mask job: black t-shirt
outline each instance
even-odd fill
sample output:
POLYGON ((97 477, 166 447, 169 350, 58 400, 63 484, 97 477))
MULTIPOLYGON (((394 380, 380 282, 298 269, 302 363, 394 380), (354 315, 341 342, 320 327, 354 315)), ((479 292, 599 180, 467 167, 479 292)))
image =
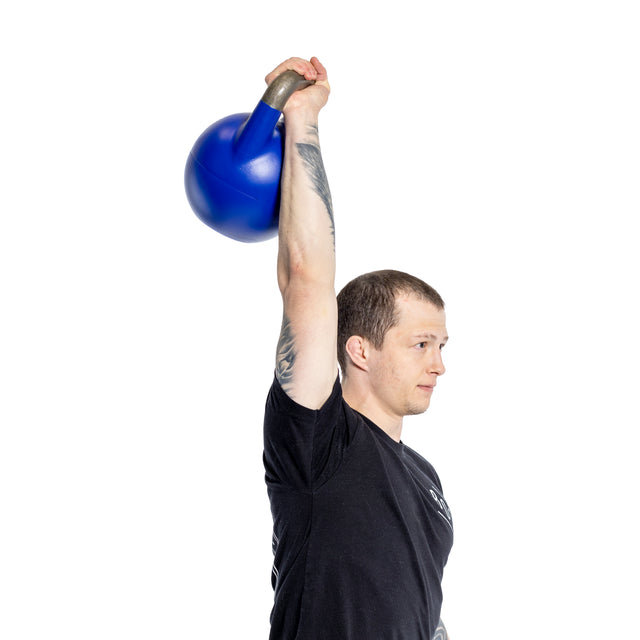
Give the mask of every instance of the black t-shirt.
POLYGON ((319 411, 306 409, 289 398, 275 379, 266 402, 264 429, 264 459, 267 486, 274 523, 273 538, 274 563, 273 570, 274 605, 271 615, 271 640, 432 640, 439 618, 442 600, 441 578, 453 540, 451 514, 443 496, 439 478, 431 465, 413 450, 389 437, 385 432, 345 403, 338 379, 330 397, 319 411))

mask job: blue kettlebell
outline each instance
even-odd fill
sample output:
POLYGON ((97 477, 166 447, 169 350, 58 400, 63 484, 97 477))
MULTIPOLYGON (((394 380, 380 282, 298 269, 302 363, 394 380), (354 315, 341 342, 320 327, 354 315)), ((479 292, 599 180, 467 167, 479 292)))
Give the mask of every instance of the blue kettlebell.
POLYGON ((185 188, 188 201, 195 214, 206 224, 223 235, 242 242, 259 242, 273 237, 278 231, 280 180, 282 166, 284 125, 279 121, 283 108, 292 93, 313 83, 294 71, 285 71, 273 81, 252 113, 235 114, 219 120, 204 131, 192 148, 185 167, 185 188))

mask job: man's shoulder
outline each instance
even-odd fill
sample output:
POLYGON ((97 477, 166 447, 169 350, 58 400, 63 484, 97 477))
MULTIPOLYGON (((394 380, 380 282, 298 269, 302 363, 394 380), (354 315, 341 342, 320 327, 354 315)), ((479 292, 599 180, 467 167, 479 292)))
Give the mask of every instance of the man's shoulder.
POLYGON ((314 417, 326 412, 332 408, 339 405, 345 404, 342 395, 342 388, 339 375, 337 375, 330 394, 321 407, 317 409, 311 409, 302 405, 292 398, 285 390, 275 374, 267 396, 267 409, 274 408, 283 412, 287 412, 303 416, 314 417))

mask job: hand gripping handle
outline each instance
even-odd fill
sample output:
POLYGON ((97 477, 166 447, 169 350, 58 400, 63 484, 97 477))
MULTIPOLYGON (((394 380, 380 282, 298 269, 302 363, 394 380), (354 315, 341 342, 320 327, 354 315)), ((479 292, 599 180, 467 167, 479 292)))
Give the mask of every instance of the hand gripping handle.
POLYGON ((314 81, 306 80, 303 76, 292 70, 287 70, 275 78, 275 79, 269 86, 262 97, 262 101, 275 110, 282 111, 289 97, 296 91, 316 83, 314 81))

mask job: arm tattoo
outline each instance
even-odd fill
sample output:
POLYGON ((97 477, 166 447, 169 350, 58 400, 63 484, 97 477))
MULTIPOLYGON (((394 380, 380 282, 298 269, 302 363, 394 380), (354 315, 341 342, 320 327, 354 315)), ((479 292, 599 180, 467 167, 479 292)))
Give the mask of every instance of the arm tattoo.
POLYGON ((280 337, 277 345, 276 368, 276 376, 283 390, 287 391, 290 387, 292 383, 293 373, 293 367, 296 355, 294 347, 294 339, 290 320, 284 314, 280 337))
MULTIPOLYGON (((321 199, 325 206, 329 217, 332 236, 335 244, 335 230, 332 200, 327 178, 318 144, 302 143, 296 145, 299 155, 303 160, 313 184, 314 190, 321 199)), ((317 137, 317 128, 312 126, 312 131, 317 137)))
POLYGON ((437 628, 433 637, 433 640, 448 640, 448 635, 443 623, 440 618, 437 628))

